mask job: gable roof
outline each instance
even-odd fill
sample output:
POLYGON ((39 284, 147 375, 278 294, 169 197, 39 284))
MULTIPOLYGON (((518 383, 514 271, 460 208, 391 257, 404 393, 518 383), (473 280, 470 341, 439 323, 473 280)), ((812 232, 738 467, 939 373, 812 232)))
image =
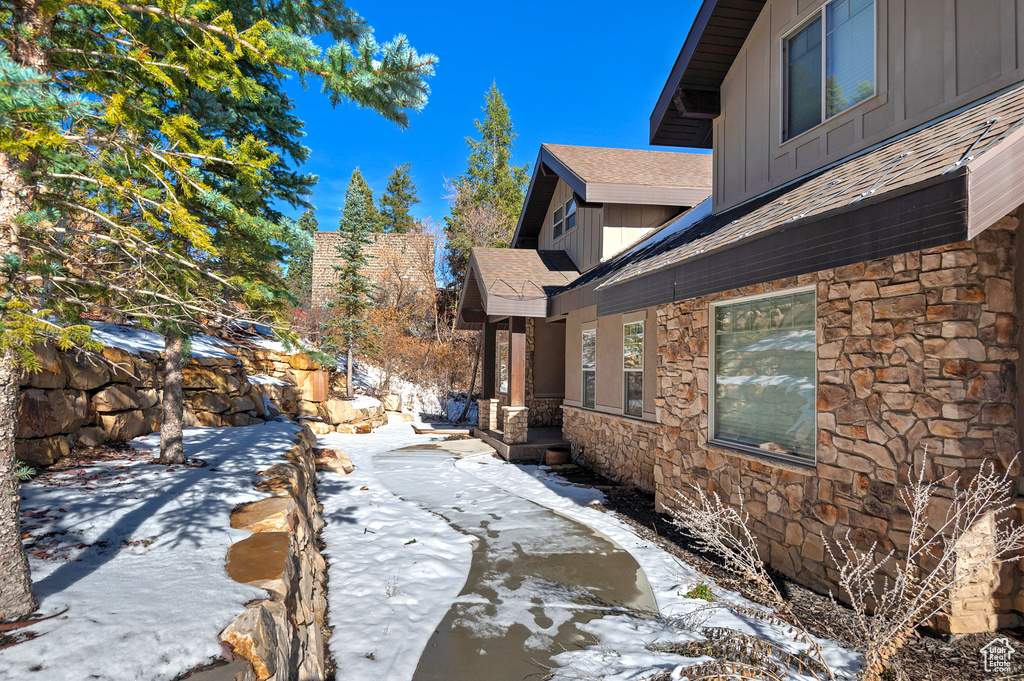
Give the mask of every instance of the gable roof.
POLYGON ((1024 202, 1024 86, 1018 85, 717 215, 703 206, 682 215, 660 231, 553 294, 552 315, 595 302, 601 316, 834 267, 971 239, 1024 202))
POLYGON ((719 114, 721 84, 765 4, 765 0, 704 0, 699 10, 650 118, 650 144, 710 148, 712 144, 712 119, 719 114))
POLYGON ((689 207, 698 204, 711 193, 712 171, 712 156, 706 154, 542 144, 512 242, 514 248, 536 248, 538 236, 559 179, 568 184, 580 202, 683 206, 689 207))
POLYGON ((547 317, 548 296, 554 291, 572 282, 579 273, 568 254, 559 250, 539 250, 477 247, 472 249, 465 283, 461 292, 457 313, 457 327, 464 329, 478 328, 489 317, 517 316, 534 317, 547 317))

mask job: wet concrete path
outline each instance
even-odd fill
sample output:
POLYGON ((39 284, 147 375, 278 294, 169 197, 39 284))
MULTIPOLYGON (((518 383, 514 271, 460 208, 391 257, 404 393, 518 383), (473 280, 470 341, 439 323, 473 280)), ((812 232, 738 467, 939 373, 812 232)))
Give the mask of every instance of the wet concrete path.
POLYGON ((602 534, 530 501, 472 476, 472 460, 457 468, 459 442, 415 446, 374 455, 374 470, 391 492, 444 518, 454 528, 474 538, 472 565, 464 589, 428 642, 415 672, 414 681, 518 681, 545 676, 556 654, 597 642, 577 625, 608 614, 625 612, 656 614, 655 598, 641 569, 632 556, 602 534))

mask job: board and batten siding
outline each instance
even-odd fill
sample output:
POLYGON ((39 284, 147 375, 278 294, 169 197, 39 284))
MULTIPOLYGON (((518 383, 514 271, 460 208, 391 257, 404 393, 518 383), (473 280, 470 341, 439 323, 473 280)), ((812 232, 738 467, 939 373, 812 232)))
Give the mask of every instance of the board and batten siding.
POLYGON ((782 40, 822 6, 826 0, 768 0, 723 83, 721 91, 722 113, 714 122, 714 210, 718 212, 975 101, 1024 79, 1024 0, 876 0, 876 94, 793 139, 782 142, 782 40))
POLYGON ((671 206, 627 204, 606 204, 604 206, 602 237, 601 260, 608 260, 635 242, 680 213, 682 209, 671 206))
POLYGON ((585 271, 600 263, 602 208, 577 207, 577 221, 575 227, 557 238, 553 237, 553 215, 556 208, 563 206, 573 195, 572 189, 561 178, 557 184, 553 197, 549 205, 539 237, 539 249, 544 250, 563 250, 568 254, 581 272, 585 271))
POLYGON ((681 208, 670 206, 621 204, 606 203, 601 207, 586 207, 578 206, 576 227, 557 238, 553 237, 553 216, 556 209, 564 205, 572 196, 572 190, 564 181, 559 180, 547 211, 539 237, 539 249, 544 250, 565 250, 582 273, 617 254, 643 236, 681 212, 681 208))
POLYGON ((644 321, 644 420, 656 421, 655 405, 657 349, 657 308, 653 307, 631 313, 611 315, 598 318, 596 305, 570 312, 567 316, 565 330, 565 396, 564 403, 570 406, 582 407, 582 332, 584 328, 597 328, 596 401, 595 412, 623 415, 624 388, 623 383, 623 324, 629 322, 644 321))

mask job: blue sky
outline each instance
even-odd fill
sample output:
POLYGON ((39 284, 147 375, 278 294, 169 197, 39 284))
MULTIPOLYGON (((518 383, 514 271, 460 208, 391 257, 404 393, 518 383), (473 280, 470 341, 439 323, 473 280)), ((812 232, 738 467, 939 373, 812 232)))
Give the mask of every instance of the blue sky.
POLYGON ((335 230, 351 172, 358 165, 378 198, 394 165, 409 162, 422 203, 413 208, 416 218, 440 220, 447 212, 442 182, 465 172, 467 152, 465 137, 475 135, 474 119, 481 118, 485 92, 494 80, 507 101, 518 138, 515 144, 515 163, 530 163, 531 173, 541 142, 647 149, 649 116, 700 4, 699 0, 611 2, 424 2, 351 0, 351 6, 365 17, 381 43, 403 32, 418 51, 435 53, 439 59, 436 75, 430 79, 431 95, 425 110, 412 115, 409 128, 404 130, 351 103, 332 108, 315 85, 306 91, 294 79, 287 88, 297 105, 297 115, 306 122, 306 143, 313 151, 303 170, 321 176, 313 199, 321 230, 335 230))

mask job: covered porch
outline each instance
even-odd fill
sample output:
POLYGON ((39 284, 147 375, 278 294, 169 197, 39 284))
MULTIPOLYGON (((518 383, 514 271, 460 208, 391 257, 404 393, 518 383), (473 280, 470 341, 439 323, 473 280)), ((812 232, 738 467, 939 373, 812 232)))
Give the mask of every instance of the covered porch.
POLYGON ((564 397, 565 325, 562 320, 548 318, 548 295, 573 280, 579 275, 571 259, 563 251, 541 251, 522 249, 476 248, 472 251, 457 313, 459 328, 481 330, 483 335, 481 395, 479 402, 479 420, 475 435, 490 443, 507 460, 540 460, 548 448, 567 445, 561 437, 561 402, 564 397))

